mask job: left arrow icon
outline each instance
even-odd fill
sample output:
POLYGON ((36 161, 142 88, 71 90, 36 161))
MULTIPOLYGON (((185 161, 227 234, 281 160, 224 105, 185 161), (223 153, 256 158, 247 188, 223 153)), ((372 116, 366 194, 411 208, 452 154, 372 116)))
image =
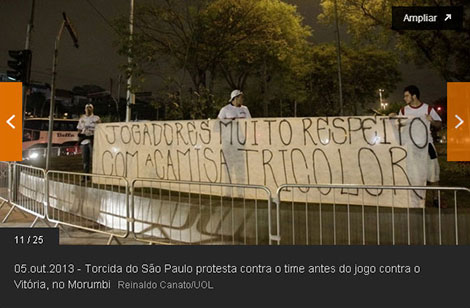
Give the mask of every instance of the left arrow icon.
POLYGON ((5 122, 14 129, 15 129, 15 126, 11 123, 11 119, 12 121, 15 117, 15 115, 13 115, 5 122))

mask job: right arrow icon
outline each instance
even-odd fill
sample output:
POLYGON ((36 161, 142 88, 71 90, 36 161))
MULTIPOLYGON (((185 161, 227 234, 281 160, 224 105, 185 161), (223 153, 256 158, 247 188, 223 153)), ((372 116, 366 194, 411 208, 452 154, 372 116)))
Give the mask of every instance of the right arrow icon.
POLYGON ((446 21, 452 19, 452 15, 450 14, 446 14, 446 17, 444 21, 446 21))
POLYGON ((455 117, 461 122, 459 123, 454 127, 456 128, 460 127, 464 122, 458 115, 455 115, 455 117))

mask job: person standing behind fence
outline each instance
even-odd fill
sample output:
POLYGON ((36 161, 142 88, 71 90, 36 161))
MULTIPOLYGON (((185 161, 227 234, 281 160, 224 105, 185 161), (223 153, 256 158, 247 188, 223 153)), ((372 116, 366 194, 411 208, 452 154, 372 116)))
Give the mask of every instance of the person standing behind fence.
POLYGON ((83 163, 83 172, 90 173, 91 160, 92 156, 93 149, 94 133, 96 125, 101 122, 100 117, 93 113, 94 108, 92 104, 87 104, 85 107, 85 115, 82 115, 77 126, 79 139, 79 143, 81 147, 83 163))
POLYGON ((236 119, 251 118, 251 115, 247 107, 243 105, 243 93, 239 90, 235 90, 231 92, 231 96, 228 104, 221 109, 218 116, 219 119, 236 119))
MULTIPOLYGON (((399 116, 418 117, 422 118, 426 123, 428 131, 428 144, 427 167, 427 182, 429 182, 431 186, 439 186, 440 172, 436 149, 433 143, 433 138, 431 132, 431 126, 437 129, 440 129, 442 125, 442 120, 437 112, 430 106, 420 101, 420 91, 415 85, 409 85, 404 90, 404 100, 407 105, 399 110, 399 116)), ((439 203, 438 200, 438 196, 434 190, 433 205, 437 207, 439 203)), ((447 207, 442 202, 441 207, 447 207)))

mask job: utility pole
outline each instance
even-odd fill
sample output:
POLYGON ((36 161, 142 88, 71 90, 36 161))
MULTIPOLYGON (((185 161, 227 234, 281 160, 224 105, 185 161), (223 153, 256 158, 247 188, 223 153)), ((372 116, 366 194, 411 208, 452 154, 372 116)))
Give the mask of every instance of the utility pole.
POLYGON ((341 116, 343 116, 343 102, 342 83, 342 76, 341 55, 341 46, 340 42, 339 25, 337 7, 337 0, 334 0, 335 25, 336 29, 337 52, 338 77, 339 91, 340 115, 341 116))
POLYGON ((110 96, 113 97, 113 78, 110 78, 110 89, 109 87, 110 96))
POLYGON ((26 37, 25 48, 26 50, 30 49, 31 35, 33 27, 34 19, 35 1, 36 0, 32 0, 32 4, 30 18, 27 28, 26 37))
MULTIPOLYGON (((32 0, 32 5, 31 9, 29 22, 27 26, 26 37, 25 46, 25 50, 30 50, 31 40, 31 35, 33 27, 34 22, 35 0, 32 0)), ((23 91, 22 96, 22 132, 24 133, 25 116, 26 112, 27 101, 27 97, 29 90, 30 86, 29 85, 30 81, 30 77, 29 80, 24 81, 22 91, 23 91)), ((30 70, 32 61, 29 61, 29 66, 30 66, 29 70, 30 70)))
MULTIPOLYGON (((118 100, 116 100, 113 89, 114 89, 113 84, 113 78, 110 78, 110 91, 109 89, 110 96, 113 101, 115 103, 116 111, 116 115, 119 122, 119 107, 118 100)), ((120 89, 119 88, 120 85, 118 85, 118 93, 120 89)), ((118 95, 119 97, 119 92, 118 95)), ((119 81, 120 83, 120 80, 119 81)))
POLYGON ((121 88, 122 76, 120 73, 118 77, 117 95, 117 121, 119 122, 121 121, 119 107, 121 95, 121 88))
POLYGON ((135 96, 134 95, 131 91, 132 83, 132 55, 131 57, 132 49, 133 30, 134 8, 134 0, 130 0, 130 9, 129 28, 130 34, 129 38, 130 42, 130 46, 128 52, 128 74, 127 85, 126 108, 126 122, 130 122, 131 120, 131 105, 134 104, 135 100, 135 96))
POLYGON ((63 20, 60 27, 58 34, 55 41, 53 58, 52 75, 51 91, 50 106, 49 120, 48 135, 48 140, 46 158, 46 170, 49 170, 50 164, 50 160, 52 144, 52 138, 54 122, 55 97, 56 87, 56 72, 58 57, 58 48, 64 27, 67 29, 73 41, 76 48, 78 48, 78 38, 75 31, 72 26, 66 15, 63 11, 63 20))

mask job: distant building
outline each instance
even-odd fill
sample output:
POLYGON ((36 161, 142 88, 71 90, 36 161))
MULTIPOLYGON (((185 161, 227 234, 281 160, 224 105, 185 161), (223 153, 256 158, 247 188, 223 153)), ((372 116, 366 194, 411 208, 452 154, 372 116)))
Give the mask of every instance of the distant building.
POLYGON ((30 93, 32 94, 36 93, 40 93, 44 95, 44 97, 50 97, 50 89, 49 85, 45 84, 36 83, 32 82, 30 88, 30 93))

